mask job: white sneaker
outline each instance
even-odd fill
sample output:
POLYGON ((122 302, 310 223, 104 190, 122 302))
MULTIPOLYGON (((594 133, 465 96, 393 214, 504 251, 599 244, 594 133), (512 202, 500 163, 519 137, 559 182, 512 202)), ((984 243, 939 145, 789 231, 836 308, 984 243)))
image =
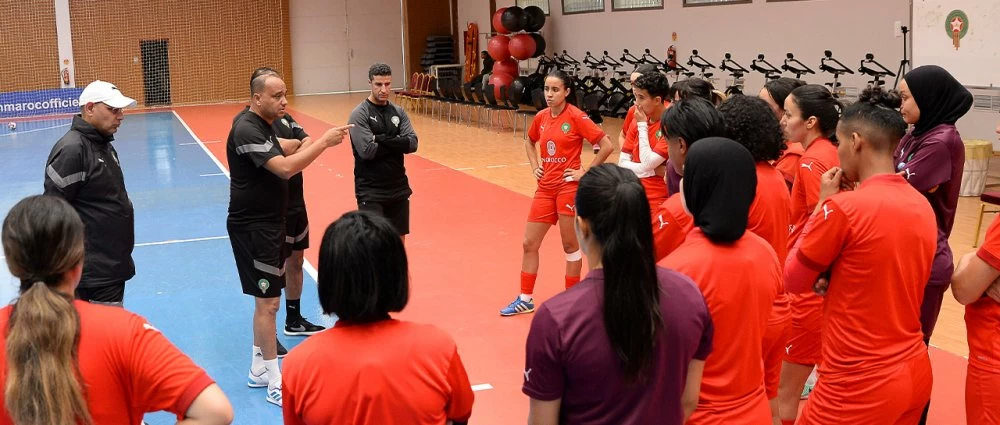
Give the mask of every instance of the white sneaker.
MULTIPOLYGON (((259 388, 268 387, 269 383, 266 368, 262 368, 258 373, 254 373, 252 369, 249 371, 247 385, 252 388, 259 388)), ((280 388, 280 382, 279 385, 280 388)))
POLYGON ((266 397, 266 401, 276 405, 280 407, 282 406, 282 385, 279 379, 275 385, 268 385, 268 389, 266 397))

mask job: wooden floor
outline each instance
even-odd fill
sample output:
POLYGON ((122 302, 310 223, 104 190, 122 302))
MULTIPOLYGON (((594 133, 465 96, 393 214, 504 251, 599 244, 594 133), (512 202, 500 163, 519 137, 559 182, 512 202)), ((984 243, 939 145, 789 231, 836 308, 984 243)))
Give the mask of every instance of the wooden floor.
MULTIPOLYGON (((479 128, 473 118, 472 126, 466 122, 458 123, 456 119, 434 117, 410 108, 408 113, 420 140, 418 156, 524 195, 532 195, 537 185, 527 164, 523 135, 523 122, 520 117, 515 120, 519 126, 516 139, 513 135, 509 118, 503 118, 505 128, 479 128)), ((367 94, 304 96, 289 99, 292 112, 298 111, 335 125, 345 124, 353 108, 365 98, 367 94)), ((968 350, 964 320, 964 307, 957 303, 949 291, 946 295, 932 344, 951 353, 967 358, 968 350)), ((956 261, 967 252, 971 252, 977 223, 980 203, 978 198, 960 198, 954 229, 950 241, 956 261)), ((602 126, 612 138, 616 138, 621 128, 621 119, 606 119, 602 126)), ((994 160, 991 164, 991 175, 1000 175, 1000 161, 994 160)), ((594 155, 585 148, 583 162, 587 165, 594 155)), ((983 223, 984 232, 995 215, 988 214, 983 223)), ((609 161, 616 162, 618 156, 613 154, 609 161)), ((457 109, 453 106, 453 115, 457 115, 457 109)))

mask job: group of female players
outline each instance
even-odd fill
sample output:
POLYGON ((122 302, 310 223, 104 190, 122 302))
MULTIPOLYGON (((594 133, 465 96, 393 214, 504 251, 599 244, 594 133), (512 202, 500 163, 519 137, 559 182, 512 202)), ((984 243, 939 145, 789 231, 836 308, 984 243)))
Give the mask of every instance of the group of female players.
POLYGON ((671 88, 662 73, 640 69, 632 76, 636 101, 617 140, 622 149, 617 166, 604 163, 611 152, 608 135, 566 99, 572 89, 569 77, 557 71, 545 78, 546 108, 536 115, 526 147, 539 187, 531 206, 525 237, 521 292, 500 314, 507 316, 536 311, 532 293, 539 264, 538 247, 549 225, 559 223, 567 260, 566 291, 545 302, 534 316, 527 343, 523 390, 531 399, 531 423, 642 423, 741 424, 925 423, 932 381, 927 347, 946 287, 954 280, 956 299, 968 305, 970 355, 967 406, 969 424, 1000 424, 1000 404, 987 396, 1000 380, 993 344, 1000 321, 1000 291, 994 283, 1000 275, 1000 224, 991 226, 983 249, 962 259, 955 272, 947 240, 953 224, 965 150, 954 123, 971 108, 971 94, 941 67, 923 66, 908 73, 896 91, 869 86, 854 104, 845 106, 824 87, 786 78, 768 82, 757 97, 737 95, 720 103, 704 80, 692 80, 671 88), (585 140, 602 145, 587 171, 581 168, 580 153, 585 140), (814 367, 820 377, 800 417, 800 394, 814 367), (581 279, 583 255, 588 258, 588 273, 581 279))

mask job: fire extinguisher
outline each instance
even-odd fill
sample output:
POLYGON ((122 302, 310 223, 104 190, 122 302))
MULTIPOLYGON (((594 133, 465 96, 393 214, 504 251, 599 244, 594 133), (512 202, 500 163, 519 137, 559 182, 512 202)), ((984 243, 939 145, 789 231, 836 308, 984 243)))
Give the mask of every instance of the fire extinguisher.
POLYGON ((674 45, 670 45, 667 50, 667 66, 670 70, 676 68, 677 63, 676 58, 676 49, 674 45))

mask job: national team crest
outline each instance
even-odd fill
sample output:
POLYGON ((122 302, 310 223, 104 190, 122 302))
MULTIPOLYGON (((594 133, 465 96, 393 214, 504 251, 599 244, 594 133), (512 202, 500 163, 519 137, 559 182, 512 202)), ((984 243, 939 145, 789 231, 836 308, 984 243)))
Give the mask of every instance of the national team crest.
POLYGON ((391 122, 397 127, 399 126, 400 120, 398 116, 394 116, 391 118, 391 122))
POLYGON ((571 127, 569 123, 563 123, 561 127, 562 132, 564 133, 568 133, 571 129, 571 127))
POLYGON ((291 128, 291 126, 287 120, 288 119, 282 118, 281 121, 281 123, 285 125, 287 127, 291 128))
POLYGON ((266 279, 260 279, 258 282, 258 286, 264 294, 265 293, 266 293, 268 288, 270 287, 270 282, 266 279))
POLYGON ((549 156, 554 156, 556 152, 556 145, 554 141, 551 140, 546 143, 546 149, 549 156))
POLYGON ((655 132, 655 137, 661 139, 663 139, 663 133, 662 129, 658 129, 656 133, 655 132))

